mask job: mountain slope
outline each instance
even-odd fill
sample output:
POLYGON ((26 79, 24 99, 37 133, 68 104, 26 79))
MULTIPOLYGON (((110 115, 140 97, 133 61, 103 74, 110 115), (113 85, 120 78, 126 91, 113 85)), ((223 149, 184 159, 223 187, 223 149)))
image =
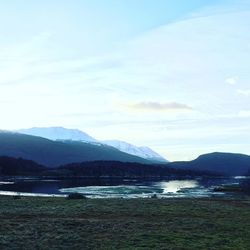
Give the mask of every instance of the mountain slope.
POLYGON ((27 135, 16 133, 4 132, 0 132, 0 156, 20 157, 25 159, 32 160, 40 164, 50 167, 54 167, 59 165, 71 163, 76 162, 80 162, 102 160, 106 160, 126 162, 131 162, 150 163, 147 160, 134 156, 124 153, 112 147, 104 145, 96 145, 88 143, 69 141, 61 142, 63 141, 54 141, 39 137, 27 135))
POLYGON ((26 129, 21 129, 17 131, 15 132, 17 132, 28 135, 38 136, 52 140, 70 140, 77 141, 92 142, 96 142, 98 141, 86 133, 76 129, 68 129, 61 127, 49 127, 45 128, 35 127, 34 128, 26 129))
POLYGON ((103 143, 116 148, 121 151, 129 154, 138 156, 151 161, 162 162, 164 163, 168 162, 168 161, 148 147, 138 147, 136 146, 123 141, 115 140, 105 140, 107 141, 103 141, 103 143))
POLYGON ((242 154, 225 153, 215 152, 216 153, 205 154, 200 156, 196 159, 192 161, 186 162, 174 162, 167 165, 170 167, 172 167, 180 169, 191 169, 203 171, 209 171, 214 172, 221 173, 225 175, 233 175, 231 176, 240 175, 244 175, 249 171, 250 167, 250 156, 242 154))
POLYGON ((133 155, 152 161, 157 162, 161 162, 166 163, 168 161, 148 147, 138 147, 123 141, 114 140, 100 141, 97 140, 86 133, 82 131, 75 129, 69 129, 61 127, 49 127, 45 128, 39 127, 34 128, 17 130, 17 132, 28 135, 38 136, 52 140, 57 141, 55 140, 65 141, 63 140, 79 141, 86 142, 94 144, 103 144, 111 146, 125 153, 133 155))

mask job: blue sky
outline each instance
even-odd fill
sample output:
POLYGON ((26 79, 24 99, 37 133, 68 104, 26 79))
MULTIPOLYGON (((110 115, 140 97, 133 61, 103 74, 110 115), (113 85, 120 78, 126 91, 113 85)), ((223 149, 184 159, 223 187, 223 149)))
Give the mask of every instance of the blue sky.
POLYGON ((203 153, 218 151, 250 153, 249 141, 250 137, 250 69, 250 34, 249 30, 250 16, 250 2, 242 0, 219 1, 180 0, 176 1, 158 0, 105 0, 78 0, 8 1, 0 0, 0 106, 1 122, 0 129, 15 129, 39 126, 61 126, 80 129, 99 139, 120 139, 139 145, 147 145, 171 160, 185 160, 192 159, 203 153))

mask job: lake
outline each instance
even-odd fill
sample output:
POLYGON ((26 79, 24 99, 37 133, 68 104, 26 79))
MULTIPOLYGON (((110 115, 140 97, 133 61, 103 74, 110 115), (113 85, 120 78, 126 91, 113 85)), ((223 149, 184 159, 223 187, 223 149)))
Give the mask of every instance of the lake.
POLYGON ((17 195, 15 194, 31 196, 65 196, 70 193, 77 192, 83 194, 89 198, 148 198, 155 194, 159 197, 163 198, 180 197, 205 197, 226 195, 223 193, 213 191, 214 187, 225 184, 234 184, 239 183, 242 177, 232 177, 228 178, 207 178, 181 179, 155 180, 154 181, 133 179, 78 179, 56 180, 24 178, 15 179, 11 178, 0 180, 0 194, 7 195, 17 195))

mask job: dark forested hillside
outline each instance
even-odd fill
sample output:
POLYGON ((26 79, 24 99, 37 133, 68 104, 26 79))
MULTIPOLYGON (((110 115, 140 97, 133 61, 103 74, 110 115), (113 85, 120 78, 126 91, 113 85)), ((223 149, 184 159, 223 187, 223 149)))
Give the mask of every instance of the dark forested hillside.
POLYGON ((170 168, 163 165, 154 165, 135 163, 128 163, 112 161, 98 161, 94 162, 89 162, 69 164, 64 166, 61 166, 58 170, 67 175, 78 176, 103 177, 107 176, 110 177, 128 177, 151 178, 155 177, 157 178, 175 176, 196 176, 209 175, 213 175, 213 173, 203 171, 187 170, 170 168))
POLYGON ((131 162, 150 163, 150 162, 142 158, 124 153, 112 147, 104 145, 99 144, 97 145, 88 143, 68 141, 63 142, 59 141, 53 141, 39 137, 15 133, 0 132, 0 156, 7 156, 32 160, 40 164, 44 165, 48 167, 53 167, 74 162, 79 162, 92 161, 103 160, 127 162, 131 162))
POLYGON ((29 160, 25 160, 20 158, 18 159, 10 157, 8 157, 2 156, 4 157, 0 157, 0 176, 3 175, 38 175, 43 172, 46 168, 34 162, 29 160))
POLYGON ((0 157, 0 176, 33 176, 42 177, 75 178, 83 177, 100 178, 104 177, 125 178, 160 178, 169 177, 196 176, 212 175, 214 174, 202 171, 175 169, 171 168, 161 165, 154 165, 135 163, 112 161, 100 161, 77 163, 69 164, 54 168, 48 168, 36 163, 33 161, 19 158, 15 158, 3 156, 4 157, 0 157))
POLYGON ((250 156, 241 154, 225 153, 220 153, 216 152, 216 153, 207 154, 199 156, 198 158, 192 161, 186 162, 174 162, 167 165, 170 167, 181 169, 188 169, 204 171, 210 171, 219 173, 225 175, 245 175, 250 169, 250 156))

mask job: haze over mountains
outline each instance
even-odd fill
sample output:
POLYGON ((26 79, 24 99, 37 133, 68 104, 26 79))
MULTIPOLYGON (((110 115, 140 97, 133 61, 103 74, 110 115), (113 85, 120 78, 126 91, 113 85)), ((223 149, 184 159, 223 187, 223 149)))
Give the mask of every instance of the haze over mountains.
POLYGON ((117 140, 113 140, 99 141, 94 138, 86 133, 77 129, 69 129, 61 127, 51 127, 43 128, 33 127, 35 128, 17 130, 17 132, 28 135, 38 136, 52 140, 56 140, 63 141, 65 140, 78 141, 94 144, 106 145, 111 146, 117 149, 122 152, 132 155, 140 157, 154 162, 168 162, 168 161, 148 147, 138 147, 129 143, 117 140))

